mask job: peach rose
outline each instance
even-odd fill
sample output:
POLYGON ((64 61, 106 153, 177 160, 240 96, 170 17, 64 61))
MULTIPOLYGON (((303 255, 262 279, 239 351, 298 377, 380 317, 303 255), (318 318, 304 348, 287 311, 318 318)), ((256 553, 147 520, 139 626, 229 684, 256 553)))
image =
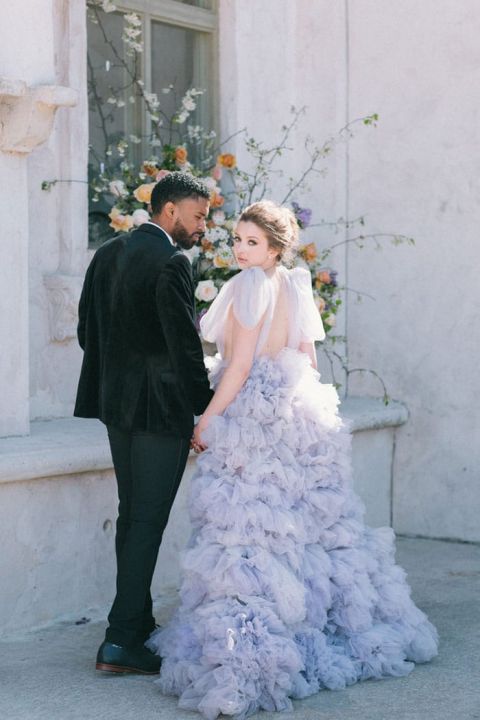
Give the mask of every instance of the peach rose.
POLYGON ((212 209, 222 207, 225 201, 223 197, 218 193, 215 191, 213 191, 210 196, 210 206, 212 209))
POLYGON ((330 284, 331 282, 331 276, 329 272, 327 271, 320 271, 317 275, 317 277, 320 282, 321 283, 326 284, 330 284))
POLYGON ((317 252, 315 244, 312 242, 306 245, 305 245, 300 248, 300 252, 301 254, 307 262, 313 262, 317 256, 317 252))
POLYGON ((325 310, 326 304, 325 300, 320 296, 316 296, 315 299, 315 303, 319 312, 321 313, 325 310))
POLYGON ((134 222, 132 216, 123 214, 114 206, 109 214, 111 221, 110 225, 114 230, 124 232, 128 232, 133 226, 134 222))
POLYGON ((165 169, 161 169, 156 175, 155 178, 156 182, 160 181, 161 180, 168 175, 169 175, 171 171, 165 169))
POLYGON ((223 172, 222 169, 221 165, 217 165, 212 169, 211 174, 215 181, 218 182, 221 180, 223 172))
POLYGON ((229 153, 225 153, 217 156, 217 164, 228 169, 233 169, 236 165, 236 159, 235 155, 229 153))
POLYGON ((136 188, 133 194, 138 201, 146 204, 150 203, 152 191, 153 191, 154 183, 146 183, 148 184, 143 184, 136 188))
POLYGON ((175 151, 175 161, 177 165, 183 165, 186 163, 188 155, 186 148, 182 146, 178 146, 175 151))

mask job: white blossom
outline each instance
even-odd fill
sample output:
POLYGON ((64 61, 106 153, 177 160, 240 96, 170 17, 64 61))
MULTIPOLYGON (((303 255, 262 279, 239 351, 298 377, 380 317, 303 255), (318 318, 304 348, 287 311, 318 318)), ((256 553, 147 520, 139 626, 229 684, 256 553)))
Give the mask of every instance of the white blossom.
POLYGON ((114 3, 109 0, 102 0, 101 7, 102 5, 102 10, 106 13, 114 12, 117 9, 114 3))
POLYGON ((215 225, 219 226, 224 224, 226 219, 225 213, 221 210, 217 210, 212 214, 212 218, 211 218, 215 225))
POLYGON ((206 185, 209 191, 216 191, 218 188, 217 184, 214 178, 210 176, 206 176, 208 177, 201 178, 202 182, 206 185))
POLYGON ((143 209, 137 209, 132 213, 133 225, 138 226, 149 221, 150 217, 148 212, 143 209))
POLYGON ((109 184, 109 192, 116 197, 124 197, 129 194, 124 182, 125 181, 119 180, 112 180, 109 184))
POLYGON ((211 302, 215 298, 218 293, 218 290, 212 280, 208 280, 204 281, 199 282, 195 291, 195 297, 200 301, 207 302, 211 302))
POLYGON ((130 14, 125 14, 124 18, 130 25, 137 26, 141 26, 142 22, 140 16, 134 13, 128 13, 130 14))
POLYGON ((201 250, 199 246, 195 244, 191 248, 187 250, 183 250, 183 254, 187 256, 191 263, 193 263, 197 257, 198 257, 201 252, 201 250))
POLYGON ((226 243, 229 238, 229 234, 227 230, 222 227, 215 226, 206 230, 205 235, 206 239, 210 242, 215 243, 221 242, 226 243))

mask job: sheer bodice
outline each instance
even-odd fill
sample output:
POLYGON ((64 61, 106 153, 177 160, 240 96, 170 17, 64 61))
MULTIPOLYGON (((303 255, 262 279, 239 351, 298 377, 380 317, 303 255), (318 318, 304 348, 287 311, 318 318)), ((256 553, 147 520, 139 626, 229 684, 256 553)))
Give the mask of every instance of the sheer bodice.
POLYGON ((313 298, 310 273, 302 268, 287 269, 279 265, 271 275, 258 267, 249 268, 240 272, 225 284, 200 323, 202 335, 205 340, 216 343, 222 359, 228 362, 231 356, 233 325, 234 316, 244 327, 251 329, 262 323, 254 357, 265 355, 274 357, 286 346, 297 350, 302 342, 311 342, 324 339, 325 335, 321 319, 313 298))

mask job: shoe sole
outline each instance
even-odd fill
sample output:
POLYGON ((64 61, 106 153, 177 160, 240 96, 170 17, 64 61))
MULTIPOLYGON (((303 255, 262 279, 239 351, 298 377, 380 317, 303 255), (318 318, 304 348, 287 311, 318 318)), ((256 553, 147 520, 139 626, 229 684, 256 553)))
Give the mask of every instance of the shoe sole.
POLYGON ((112 665, 104 663, 96 663, 96 670, 117 673, 132 673, 148 675, 155 675, 159 674, 160 670, 154 671, 148 671, 136 668, 126 666, 112 665))

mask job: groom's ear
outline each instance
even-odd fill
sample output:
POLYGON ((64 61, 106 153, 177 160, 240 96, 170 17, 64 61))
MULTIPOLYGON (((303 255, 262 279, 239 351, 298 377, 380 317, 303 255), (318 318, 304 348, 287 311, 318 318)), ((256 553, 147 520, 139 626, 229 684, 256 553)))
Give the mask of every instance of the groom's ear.
POLYGON ((165 214, 169 219, 173 219, 175 217, 176 213, 176 204, 171 201, 167 201, 164 206, 163 211, 165 214))

